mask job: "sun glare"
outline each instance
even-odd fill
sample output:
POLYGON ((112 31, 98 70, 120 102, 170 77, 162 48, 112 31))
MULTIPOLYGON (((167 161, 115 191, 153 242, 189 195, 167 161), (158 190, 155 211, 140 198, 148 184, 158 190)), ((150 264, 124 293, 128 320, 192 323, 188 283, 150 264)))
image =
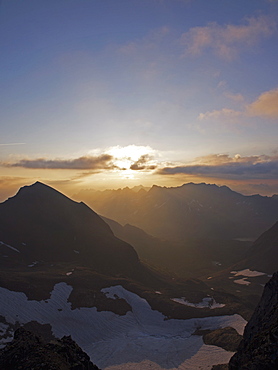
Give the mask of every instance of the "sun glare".
POLYGON ((144 155, 153 155, 154 151, 151 147, 147 146, 128 145, 123 147, 121 146, 116 146, 108 148, 107 153, 113 156, 115 165, 119 168, 120 176, 126 179, 135 179, 135 171, 129 168, 144 155))
POLYGON ((118 159, 119 161, 124 160, 125 162, 125 160, 133 162, 138 160, 142 155, 150 155, 154 154, 154 151, 151 147, 147 146, 128 145, 128 146, 123 147, 119 146, 110 147, 107 151, 107 153, 118 159))

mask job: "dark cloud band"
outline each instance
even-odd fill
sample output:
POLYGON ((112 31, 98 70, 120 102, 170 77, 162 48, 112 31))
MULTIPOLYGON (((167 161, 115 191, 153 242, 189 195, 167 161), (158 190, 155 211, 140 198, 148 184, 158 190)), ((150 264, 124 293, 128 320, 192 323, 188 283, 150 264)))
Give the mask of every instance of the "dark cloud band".
POLYGON ((186 174, 189 175, 200 175, 210 177, 218 177, 235 179, 240 177, 246 179, 265 178, 278 179, 278 160, 273 161, 254 163, 250 162, 244 163, 230 163, 218 165, 193 165, 173 167, 165 167, 159 170, 159 174, 164 175, 186 174))
POLYGON ((44 158, 34 159, 23 159, 17 162, 10 164, 1 164, 10 167, 20 167, 34 169, 57 169, 80 170, 93 170, 108 169, 112 169, 116 167, 113 163, 113 156, 106 154, 98 156, 84 156, 79 158, 68 160, 59 160, 61 159, 53 160, 49 160, 44 158))

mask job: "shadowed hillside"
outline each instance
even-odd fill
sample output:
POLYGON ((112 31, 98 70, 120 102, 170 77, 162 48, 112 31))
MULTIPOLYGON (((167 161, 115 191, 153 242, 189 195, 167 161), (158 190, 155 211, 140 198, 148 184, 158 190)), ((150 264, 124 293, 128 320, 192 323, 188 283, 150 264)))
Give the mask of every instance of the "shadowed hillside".
POLYGON ((74 202, 62 194, 46 185, 38 182, 32 185, 21 188, 15 196, 0 204, 0 222, 1 226, 0 235, 0 253, 6 256, 6 264, 15 259, 25 263, 32 263, 37 260, 62 262, 76 261, 93 267, 99 271, 119 272, 130 271, 138 266, 138 258, 136 253, 130 245, 116 238, 106 223, 93 211, 83 203, 74 202))

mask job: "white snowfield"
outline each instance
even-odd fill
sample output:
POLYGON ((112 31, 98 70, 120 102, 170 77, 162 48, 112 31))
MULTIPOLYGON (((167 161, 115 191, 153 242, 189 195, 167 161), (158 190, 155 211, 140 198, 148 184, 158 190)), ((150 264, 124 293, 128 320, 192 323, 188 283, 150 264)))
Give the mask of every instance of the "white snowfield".
POLYGON ((253 277, 261 276, 266 275, 266 273, 257 271, 253 271, 249 269, 243 269, 245 270, 237 271, 231 271, 231 274, 234 274, 234 276, 238 276, 253 277))
MULTIPOLYGON (((94 363, 102 369, 111 370, 168 369, 210 369, 213 364, 228 362, 233 353, 224 350, 218 347, 205 345, 200 336, 192 335, 196 329, 213 329, 232 326, 242 335, 246 322, 241 316, 237 315, 202 318, 195 318, 187 320, 165 319, 164 315, 157 311, 152 310, 147 301, 119 286, 110 287, 102 290, 108 297, 125 299, 133 308, 126 315, 120 316, 108 311, 102 312, 97 312, 96 308, 80 308, 72 310, 71 305, 67 300, 73 288, 65 283, 58 283, 53 289, 50 299, 43 301, 28 300, 24 293, 10 291, 4 288, 0 288, 0 315, 4 317, 7 322, 13 324, 17 321, 22 324, 34 320, 42 324, 51 324, 53 333, 57 338, 69 334, 87 354, 88 353, 94 363)), ((1 325, 1 334, 5 333, 6 325, 1 325)))

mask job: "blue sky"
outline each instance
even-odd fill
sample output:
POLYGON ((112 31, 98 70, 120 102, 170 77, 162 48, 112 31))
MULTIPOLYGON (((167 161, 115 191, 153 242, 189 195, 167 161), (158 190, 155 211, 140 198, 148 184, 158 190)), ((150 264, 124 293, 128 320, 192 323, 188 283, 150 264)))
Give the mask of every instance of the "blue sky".
POLYGON ((19 186, 39 180, 44 181, 68 192, 83 188, 108 188, 152 184, 175 186, 189 181, 225 184, 241 192, 269 194, 278 193, 278 76, 277 71, 278 47, 278 33, 277 29, 278 1, 262 0, 126 0, 1 0, 0 5, 0 192, 4 198, 19 186))

